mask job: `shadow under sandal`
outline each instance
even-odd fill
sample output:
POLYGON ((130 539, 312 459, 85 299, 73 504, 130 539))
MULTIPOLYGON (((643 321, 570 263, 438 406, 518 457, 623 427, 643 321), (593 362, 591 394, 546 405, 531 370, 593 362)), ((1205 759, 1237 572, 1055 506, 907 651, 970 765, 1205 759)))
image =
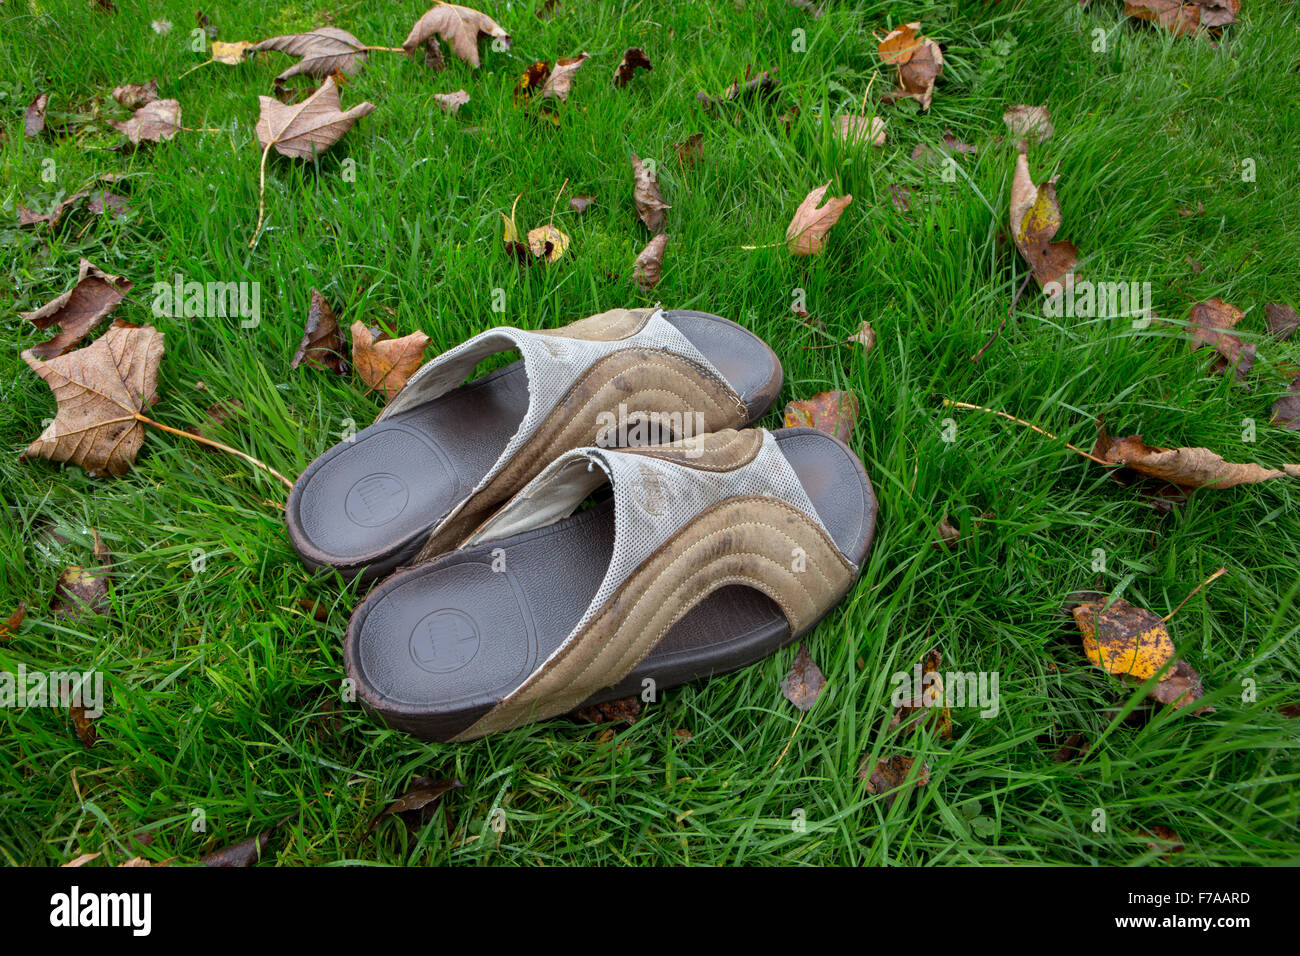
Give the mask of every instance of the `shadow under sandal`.
POLYGON ((614 309, 553 330, 529 331, 501 326, 476 336, 425 364, 381 413, 376 423, 322 454, 299 476, 286 505, 290 542, 309 568, 334 568, 348 578, 375 579, 402 565, 450 551, 475 527, 561 453, 580 446, 618 444, 619 433, 609 430, 610 442, 600 438, 622 404, 626 413, 660 413, 662 422, 682 423, 681 431, 629 442, 642 444, 749 424, 761 417, 781 390, 782 372, 779 360, 762 340, 737 324, 705 312, 614 309), (522 359, 467 383, 478 364, 490 356, 516 350, 522 359))
POLYGON ((726 430, 691 441, 621 450, 584 447, 565 453, 471 535, 460 549, 390 577, 356 608, 343 641, 346 668, 365 704, 389 724, 427 739, 462 741, 570 712, 580 706, 641 693, 646 679, 660 689, 733 670, 762 659, 808 631, 850 592, 873 538, 877 506, 869 479, 854 453, 834 437, 811 428, 726 430), (594 492, 606 494, 602 502, 573 513, 594 492))

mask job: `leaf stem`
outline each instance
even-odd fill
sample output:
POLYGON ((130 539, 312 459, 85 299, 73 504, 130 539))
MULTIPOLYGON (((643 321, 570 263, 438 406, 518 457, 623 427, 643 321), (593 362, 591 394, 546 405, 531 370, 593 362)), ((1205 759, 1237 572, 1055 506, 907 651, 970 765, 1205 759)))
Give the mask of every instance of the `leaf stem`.
POLYGON ((286 487, 292 490, 294 484, 283 475, 263 462, 235 448, 190 432, 185 431, 165 425, 139 413, 134 413, 133 418, 142 423, 152 426, 170 434, 187 438, 234 455, 262 469, 281 481, 286 487))
POLYGON ((265 204, 265 175, 266 163, 269 152, 275 140, 271 137, 264 149, 261 157, 259 175, 259 214, 253 237, 249 241, 249 249, 254 248, 262 230, 264 220, 265 204))
POLYGON ((1195 594, 1221 576, 1227 573, 1227 567, 1221 567, 1211 575, 1186 596, 1175 609, 1161 619, 1164 622, 1168 622, 1195 594))
POLYGON ((1080 449, 1074 445, 1063 441, 1060 437, 1045 430, 1027 421, 998 410, 945 398, 942 404, 952 407, 989 412, 1026 427, 1053 440, 1060 441, 1069 449, 1080 455, 1106 467, 1113 467, 1114 463, 1106 461, 1080 449))

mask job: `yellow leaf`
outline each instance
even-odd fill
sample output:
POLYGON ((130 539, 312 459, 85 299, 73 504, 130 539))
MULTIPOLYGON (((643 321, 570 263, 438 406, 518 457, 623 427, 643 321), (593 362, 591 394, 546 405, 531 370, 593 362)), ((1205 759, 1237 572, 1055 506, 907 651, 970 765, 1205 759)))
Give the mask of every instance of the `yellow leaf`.
POLYGON ((569 246, 570 241, 569 237, 550 224, 528 231, 528 243, 533 255, 539 258, 544 258, 549 262, 553 262, 562 256, 569 246))
POLYGON ((1153 613, 1137 607, 1119 598, 1108 608, 1103 601, 1083 603, 1073 608, 1072 613, 1082 635, 1084 651, 1091 662, 1112 674, 1127 674, 1142 680, 1148 679, 1160 672, 1175 654, 1174 644, 1162 620, 1153 613))
POLYGON ((244 59, 246 52, 254 44, 248 41, 224 42, 215 39, 211 45, 212 60, 228 65, 237 65, 244 59))

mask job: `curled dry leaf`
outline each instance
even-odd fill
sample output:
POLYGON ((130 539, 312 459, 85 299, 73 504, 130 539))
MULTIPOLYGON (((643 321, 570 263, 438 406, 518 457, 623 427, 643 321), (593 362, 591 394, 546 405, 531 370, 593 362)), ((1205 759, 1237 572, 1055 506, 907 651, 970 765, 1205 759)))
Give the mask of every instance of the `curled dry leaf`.
POLYGON ((92 719, 88 715, 84 705, 75 703, 68 703, 69 714, 73 722, 74 728, 78 738, 86 749, 93 749, 98 739, 98 734, 92 719))
POLYGON ((367 832, 372 834, 384 818, 395 815, 402 820, 409 830, 414 830, 431 819, 440 798, 450 790, 464 787, 458 779, 439 779, 426 776, 414 776, 405 791, 400 795, 382 812, 373 820, 367 832))
POLYGON ((1046 105, 1034 106, 1021 104, 1012 107, 1004 112, 1003 119, 1009 130, 1011 136, 1022 150, 1028 142, 1041 143, 1051 138, 1055 132, 1050 120, 1050 115, 1046 105))
POLYGON ((146 84, 124 84, 113 89, 111 96, 120 105, 129 110, 136 110, 158 99, 158 79, 154 78, 146 84))
POLYGON ((805 256, 819 253, 823 248, 825 236, 838 220, 845 209, 852 201, 852 194, 828 200, 824 205, 820 205, 830 185, 829 181, 824 185, 812 190, 798 207, 787 230, 786 240, 792 255, 805 256))
POLYGON ((1139 434, 1116 440, 1102 432, 1092 451, 1092 455, 1110 463, 1124 466, 1146 476, 1164 480, 1182 488, 1196 488, 1205 487, 1221 489, 1284 477, 1300 477, 1300 464, 1286 464, 1280 469, 1267 469, 1253 463, 1231 463, 1205 447, 1187 447, 1172 449, 1146 445, 1139 434))
POLYGON ((953 735, 953 725, 949 709, 945 706, 946 698, 942 677, 939 671, 942 655, 938 649, 930 649, 914 669, 911 691, 915 696, 896 707, 889 726, 890 731, 901 728, 901 734, 905 735, 924 727, 929 722, 937 729, 940 739, 951 740, 953 735))
POLYGON ((669 238, 669 234, 661 233, 652 239, 636 258, 633 269, 633 277, 643 292, 648 292, 658 284, 661 278, 663 259, 669 238))
POLYGON ((1288 339, 1300 325, 1300 318, 1292 307, 1278 303, 1270 303, 1265 306, 1266 324, 1271 334, 1280 341, 1288 339))
POLYGON ((642 49, 633 47, 626 50, 612 77, 612 85, 617 88, 623 88, 632 80, 636 69, 642 69, 652 71, 653 67, 648 57, 642 49))
POLYGON ((157 401, 157 375, 164 348, 164 336, 151 326, 138 326, 115 322, 104 335, 88 346, 43 362, 29 351, 23 353, 24 360, 52 388, 57 404, 56 416, 40 437, 24 451, 23 458, 43 458, 80 465, 93 475, 104 472, 118 477, 128 472, 143 442, 144 426, 137 416, 157 401))
POLYGON ((428 336, 418 330, 406 336, 394 339, 379 330, 373 330, 360 321, 355 321, 351 328, 353 365, 357 373, 370 389, 383 391, 386 402, 391 400, 423 362, 425 349, 429 341, 428 336))
POLYGON ((470 95, 462 89, 449 94, 434 94, 434 100, 445 113, 454 114, 463 106, 470 102, 470 95))
POLYGON ((251 45, 253 51, 278 51, 301 59, 279 74, 274 80, 276 91, 283 91, 287 79, 300 75, 322 78, 336 74, 355 75, 363 68, 367 56, 364 44, 350 32, 334 27, 322 27, 306 33, 276 36, 251 45))
POLYGON ((784 423, 786 427, 811 427, 826 432, 847 443, 851 435, 859 413, 859 402, 855 393, 846 391, 828 391, 804 400, 798 400, 788 403, 784 412, 784 423))
POLYGON ((580 215, 586 212, 590 205, 595 201, 596 197, 588 195, 574 195, 569 201, 569 206, 571 210, 580 215))
POLYGON ((270 97, 259 96, 261 110, 256 127, 258 139, 263 148, 272 146, 281 154, 292 158, 313 159, 336 143, 359 118, 373 112, 375 104, 364 102, 342 112, 337 86, 332 76, 327 78, 319 89, 299 104, 286 105, 270 97))
POLYGON ((18 206, 20 227, 47 225, 54 229, 65 213, 87 200, 86 207, 92 214, 101 215, 108 211, 114 218, 122 215, 129 209, 125 197, 103 190, 95 191, 85 190, 73 194, 57 204, 49 214, 40 214, 21 205, 18 206))
POLYGON ((109 606, 109 585, 113 562, 111 554, 95 530, 93 551, 95 565, 91 567, 72 565, 66 567, 57 580, 50 604, 50 609, 56 618, 75 621, 106 613, 109 606))
POLYGON ((876 339, 875 333, 868 321, 863 320, 858 329, 847 341, 849 343, 857 343, 863 345, 863 354, 864 356, 870 352, 874 346, 876 339))
POLYGON ((508 50, 513 40, 500 25, 483 13, 466 7, 448 3, 440 3, 425 13, 413 26, 402 46, 409 55, 422 45, 426 45, 430 60, 440 68, 442 57, 435 36, 447 42, 456 56, 473 67, 481 66, 478 45, 479 37, 489 37, 501 43, 508 50))
POLYGON ((1300 431, 1300 375, 1297 375, 1288 388, 1287 393, 1277 400, 1273 406, 1271 414, 1272 422, 1284 428, 1295 431, 1300 431))
POLYGON ((826 684, 826 678, 809 654, 805 645, 801 643, 791 668, 781 685, 782 695, 801 711, 807 712, 815 703, 826 684))
POLYGON ((639 217, 652 233, 660 233, 665 229, 666 211, 672 207, 665 202, 658 184, 657 173, 633 153, 632 164, 634 176, 634 189, 633 196, 639 217))
POLYGON ((26 352, 37 359, 48 360, 64 354, 76 345, 118 306, 133 285, 131 281, 105 272, 82 258, 76 285, 35 311, 19 313, 42 331, 56 323, 61 331, 45 342, 33 347, 26 352))
POLYGON ((836 136, 842 142, 852 145, 870 142, 872 146, 882 147, 886 142, 885 121, 877 116, 867 117, 854 114, 846 114, 837 118, 836 136))
POLYGON ((1207 345, 1219 353, 1211 370, 1219 374, 1234 367, 1236 380, 1244 379, 1253 365, 1256 352, 1256 345, 1244 343, 1240 338, 1225 331, 1234 327, 1244 316, 1243 311, 1217 297, 1197 303, 1192 307, 1190 321, 1195 330, 1192 336, 1191 347, 1193 351, 1207 345))
POLYGON ((884 95, 885 102, 893 102, 899 99, 910 98, 918 101, 922 109, 930 109, 936 80, 943 74, 944 60, 940 46, 933 40, 919 34, 920 22, 912 22, 893 30, 879 43, 878 52, 884 62, 897 70, 898 88, 884 95))
POLYGON ((289 367, 296 369, 304 362, 308 365, 333 371, 339 374, 346 374, 348 368, 345 343, 335 313, 321 293, 313 287, 311 294, 308 314, 302 339, 289 367))
POLYGON ((1216 30, 1236 22, 1236 15, 1240 9, 1240 0, 1126 0, 1125 11, 1130 17, 1157 24, 1175 35, 1194 35, 1200 27, 1216 30))
POLYGON ((199 860, 204 867, 225 868, 238 868, 249 867, 258 862, 268 851, 271 839, 278 827, 276 826, 240 841, 207 854, 199 860))
POLYGON ((941 547, 951 551, 956 549, 961 541, 961 534, 959 529, 951 523, 949 516, 945 514, 942 518, 936 530, 936 539, 930 543, 932 547, 937 548, 941 547))
POLYGON ((1061 283, 1077 264, 1078 250, 1071 242, 1052 240, 1063 224, 1055 189, 1056 177, 1035 187, 1030 175, 1026 153, 1020 152, 1017 157, 1010 198, 1010 228, 1016 247, 1032 270, 1041 288, 1053 283, 1061 283))
POLYGON ((529 250, 535 258, 548 262, 552 262, 560 258, 570 245, 570 238, 550 223, 530 230, 527 236, 529 250))
POLYGON ((542 87, 541 98, 556 98, 563 102, 567 101, 574 75, 577 71, 590 56, 584 52, 575 57, 558 60, 550 71, 542 87))
POLYGON ((136 110, 131 118, 123 122, 111 122, 110 125, 126 136, 130 144, 137 146, 146 142, 160 142, 172 139, 181 128, 181 109, 178 99, 157 99, 136 110))
POLYGON ((684 141, 673 144, 673 150, 684 167, 692 167, 704 158, 703 133, 699 132, 691 135, 684 141))
POLYGON ((12 639, 16 634, 18 628, 25 617, 26 611, 26 602, 20 600, 17 605, 13 613, 5 620, 0 622, 0 640, 12 639))
MULTIPOLYGON (((1178 709, 1193 703, 1203 697, 1204 691, 1200 677, 1196 670, 1185 661, 1179 660, 1171 672, 1151 689, 1148 696, 1157 701, 1178 709)), ((1214 711, 1214 707, 1204 706, 1196 709, 1193 713, 1198 714, 1214 711)))
POLYGON ((39 136, 45 128, 45 118, 50 94, 43 93, 36 96, 26 109, 24 116, 24 133, 29 138, 39 136))
MULTIPOLYGON (((870 757, 865 758, 858 771, 858 777, 866 781, 866 791, 874 795, 881 795, 886 809, 891 807, 909 780, 915 763, 915 758, 902 755, 896 755, 882 759, 872 768, 870 764, 870 757)), ((926 786, 929 781, 929 771, 928 764, 922 762, 915 776, 915 787, 926 786)))

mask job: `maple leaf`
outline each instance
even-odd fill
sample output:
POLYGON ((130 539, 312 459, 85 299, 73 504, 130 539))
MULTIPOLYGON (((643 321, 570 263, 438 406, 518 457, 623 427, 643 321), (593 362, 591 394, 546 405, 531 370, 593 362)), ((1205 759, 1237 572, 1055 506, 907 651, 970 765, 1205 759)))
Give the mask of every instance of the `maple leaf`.
POLYGON ((944 58, 940 47, 935 41, 918 33, 920 22, 912 22, 892 31, 878 44, 878 52, 884 62, 897 69, 898 88, 884 95, 884 102, 893 102, 899 99, 909 98, 917 100, 923 109, 930 109, 936 80, 943 72, 944 58))
POLYGON ((787 230, 786 240, 792 255, 805 256, 819 253, 823 249, 825 235, 839 219, 844 210, 852 201, 852 194, 828 200, 824 205, 820 205, 830 185, 829 181, 824 185, 812 190, 798 207, 787 230))
POLYGON ((172 139, 181 128, 181 109, 178 99, 159 99, 148 103, 135 111, 131 118, 123 122, 111 122, 110 125, 126 136, 131 144, 137 146, 145 142, 160 142, 172 139))
POLYGON ((440 69, 442 58, 435 36, 447 42, 457 57, 475 68, 480 66, 478 39, 484 36, 498 40, 507 50, 512 42, 510 35, 489 16, 473 9, 451 3, 440 3, 425 13, 413 26, 402 46, 409 54, 425 44, 430 60, 440 69))
POLYGON ((366 46, 350 32, 334 27, 323 27, 306 33, 277 36, 252 44, 251 49, 258 52, 272 50, 302 58, 278 75, 274 82, 277 91, 282 92, 288 79, 300 75, 322 78, 338 73, 354 75, 360 72, 366 61, 366 46))
POLYGON ((369 329, 361 320, 351 326, 353 346, 353 365, 358 374, 370 389, 383 390, 386 401, 390 401, 401 389, 409 378, 423 363, 424 352, 430 338, 419 330, 401 338, 389 338, 382 331, 369 329))
POLYGON ((164 351, 163 334, 152 327, 115 322, 104 335, 87 347, 44 361, 26 350, 21 357, 52 388, 57 404, 56 417, 40 436, 22 453, 24 458, 44 458, 78 465, 92 474, 105 473, 119 477, 129 470, 143 442, 144 426, 140 418, 142 411, 157 401, 157 372, 164 351))
POLYGON ((302 339, 289 367, 296 369, 304 361, 309 365, 334 371, 343 375, 347 370, 345 343, 335 314, 321 293, 313 287, 311 294, 309 309, 302 339))
POLYGON ((359 118, 373 112, 376 107, 373 103, 363 102, 343 112, 337 86, 331 75, 311 96, 297 104, 286 105, 270 97, 259 96, 261 110, 256 127, 258 139, 264 149, 275 148, 280 154, 293 158, 312 159, 335 144, 359 118))
POLYGON ((1067 241, 1052 241, 1063 223, 1055 190, 1056 177, 1035 187, 1030 175, 1026 152, 1018 152, 1011 191, 1009 217, 1012 236, 1017 249, 1031 268, 1040 287, 1061 282, 1072 271, 1078 260, 1078 249, 1067 241))
POLYGON ((105 272, 83 258, 80 263, 78 280, 72 288, 34 311, 19 314, 43 331, 55 323, 62 329, 52 338, 28 350, 36 359, 47 360, 63 354, 73 347, 115 309, 132 287, 132 281, 105 272))

